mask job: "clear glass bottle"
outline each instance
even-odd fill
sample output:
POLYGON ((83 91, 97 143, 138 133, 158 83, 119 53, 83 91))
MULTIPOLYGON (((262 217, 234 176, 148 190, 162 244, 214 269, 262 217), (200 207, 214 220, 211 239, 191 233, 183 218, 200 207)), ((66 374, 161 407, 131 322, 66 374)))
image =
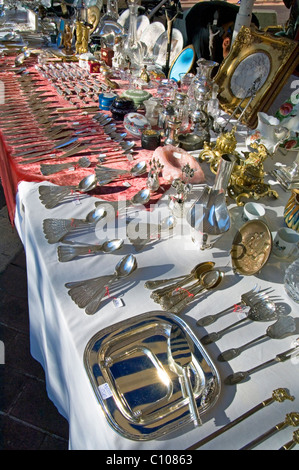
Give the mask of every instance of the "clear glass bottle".
POLYGON ((131 71, 139 74, 141 69, 143 65, 143 61, 145 50, 141 43, 138 41, 137 34, 137 28, 138 4, 136 0, 133 0, 128 2, 129 9, 130 13, 129 22, 129 28, 127 37, 124 43, 123 54, 127 59, 129 63, 129 67, 131 71))
POLYGON ((235 156, 231 154, 225 154, 221 157, 213 187, 206 186, 200 196, 190 209, 187 215, 187 220, 191 227, 191 239, 202 249, 211 248, 222 235, 230 229, 230 216, 226 201, 226 192, 235 162, 235 156))

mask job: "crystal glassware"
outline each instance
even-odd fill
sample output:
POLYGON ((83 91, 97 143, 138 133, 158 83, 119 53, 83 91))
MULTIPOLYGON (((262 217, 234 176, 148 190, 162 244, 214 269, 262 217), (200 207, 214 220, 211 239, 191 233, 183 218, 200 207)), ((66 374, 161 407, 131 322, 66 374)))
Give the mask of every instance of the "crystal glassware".
POLYGON ((299 258, 298 258, 289 265, 285 271, 284 284, 285 289, 290 298, 293 299, 294 302, 299 303, 299 258))

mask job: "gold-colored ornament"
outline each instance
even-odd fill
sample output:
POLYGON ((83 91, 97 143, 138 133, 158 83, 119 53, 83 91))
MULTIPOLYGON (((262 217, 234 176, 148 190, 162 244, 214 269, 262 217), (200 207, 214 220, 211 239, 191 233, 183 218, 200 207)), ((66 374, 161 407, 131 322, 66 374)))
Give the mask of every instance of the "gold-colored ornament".
POLYGON ((267 149, 263 144, 253 143, 251 146, 255 151, 247 153, 245 160, 239 160, 238 164, 235 165, 228 188, 228 194, 234 199, 238 206, 243 206, 244 202, 241 198, 252 198, 256 200, 266 196, 271 196, 278 199, 278 193, 267 184, 264 181, 265 172, 263 163, 270 154, 267 149))
POLYGON ((237 155, 237 151, 236 153, 235 150, 237 143, 236 136, 235 138, 236 127, 234 126, 231 131, 226 133, 222 133, 217 139, 215 143, 205 142, 203 149, 199 155, 199 159, 206 162, 210 163, 210 167, 211 171, 215 174, 217 173, 218 166, 221 156, 226 153, 237 155))
POLYGON ((63 41, 65 53, 67 55, 72 55, 73 51, 72 50, 72 33, 70 25, 66 24, 64 34, 63 41))
POLYGON ((83 34, 83 24, 80 20, 76 21, 76 43, 75 45, 76 53, 79 54, 81 53, 82 40, 83 34))

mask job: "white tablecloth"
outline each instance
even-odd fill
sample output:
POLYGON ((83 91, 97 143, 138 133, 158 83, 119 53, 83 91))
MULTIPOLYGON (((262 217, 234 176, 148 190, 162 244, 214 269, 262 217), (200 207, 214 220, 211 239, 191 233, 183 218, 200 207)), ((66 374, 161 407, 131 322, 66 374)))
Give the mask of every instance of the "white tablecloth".
MULTIPOLYGON (((239 301, 242 294, 258 284, 261 288, 272 287, 276 295, 289 305, 291 315, 298 319, 298 306, 286 294, 283 285, 284 271, 289 262, 277 259, 272 253, 265 267, 257 275, 246 277, 233 273, 229 253, 236 228, 240 221, 239 216, 235 217, 242 209, 235 209, 234 225, 212 250, 199 251, 194 245, 188 233, 180 234, 181 226, 177 224, 173 237, 160 242, 137 253, 126 239, 123 250, 114 254, 100 254, 63 263, 57 260, 57 244, 49 244, 44 235, 42 226, 44 218, 83 218, 94 208, 95 198, 87 196, 78 203, 72 200, 48 211, 40 202, 37 183, 22 182, 18 189, 15 223, 25 248, 27 259, 31 344, 32 355, 42 364, 46 374, 47 392, 59 411, 69 422, 69 449, 146 450, 183 450, 226 424, 270 396, 277 387, 286 387, 296 400, 272 404, 206 445, 202 449, 238 449, 271 427, 284 420, 287 413, 299 410, 299 358, 276 364, 252 374, 249 380, 236 386, 221 385, 221 392, 218 401, 202 418, 204 424, 196 429, 191 424, 157 440, 138 442, 120 436, 109 425, 93 390, 83 364, 83 355, 86 344, 95 333, 112 324, 146 312, 157 310, 157 305, 150 297, 150 291, 144 288, 144 282, 149 279, 173 277, 189 272, 196 263, 203 261, 212 261, 227 274, 219 288, 192 305, 183 315, 184 320, 188 323, 199 338, 209 332, 221 329, 240 318, 240 314, 232 313, 223 317, 205 329, 196 327, 196 320, 209 313, 215 313, 239 301), (89 316, 73 302, 68 293, 64 283, 112 273, 116 263, 124 254, 130 252, 135 253, 138 261, 138 268, 131 278, 131 285, 122 291, 124 304, 122 308, 115 308, 111 299, 106 300, 100 310, 93 316, 89 316)), ((219 371, 221 382, 230 373, 248 369, 265 361, 290 348, 299 334, 299 323, 295 335, 281 340, 267 340, 250 348, 228 363, 217 362, 218 353, 233 346, 238 346, 264 333, 269 323, 249 322, 223 336, 221 340, 205 347, 219 371)), ((273 234, 283 225, 283 209, 290 193, 284 192, 277 183, 275 187, 279 193, 279 199, 265 198, 260 201, 266 207, 266 219, 273 234)), ((291 439, 294 428, 287 427, 260 445, 257 449, 277 449, 291 439)), ((107 237, 124 236, 122 227, 117 235, 111 226, 106 235, 101 228, 85 236, 85 242, 94 243, 107 237)), ((167 195, 154 210, 168 215, 167 195)), ((145 218, 146 214, 143 210, 137 217, 145 218)))

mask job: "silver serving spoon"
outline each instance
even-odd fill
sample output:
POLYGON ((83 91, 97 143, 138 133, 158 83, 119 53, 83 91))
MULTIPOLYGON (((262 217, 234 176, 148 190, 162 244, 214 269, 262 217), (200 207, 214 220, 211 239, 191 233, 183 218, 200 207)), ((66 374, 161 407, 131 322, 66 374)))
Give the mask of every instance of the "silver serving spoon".
POLYGON ((234 348, 229 349, 223 352, 218 356, 218 360, 222 362, 230 360, 238 356, 245 350, 253 344, 262 340, 266 338, 278 339, 282 339, 296 331, 296 323, 293 317, 280 317, 276 322, 268 327, 265 334, 259 336, 248 342, 240 347, 234 348))
POLYGON ((124 240, 122 239, 114 239, 112 240, 108 240, 100 245, 93 245, 83 244, 79 246, 74 242, 73 244, 64 245, 57 247, 58 260, 61 262, 66 262, 72 260, 78 256, 94 254, 101 252, 108 253, 112 253, 119 249, 123 246, 124 240))
POLYGON ((95 173, 97 177, 98 183, 101 186, 109 183, 119 178, 119 176, 126 175, 138 176, 144 174, 147 170, 147 163, 144 161, 142 161, 133 166, 130 170, 115 169, 99 165, 95 169, 95 173))
POLYGON ((189 370, 192 363, 192 355, 190 347, 187 339, 185 335, 181 329, 178 325, 173 325, 171 329, 170 338, 170 349, 172 361, 173 361, 176 373, 183 378, 186 390, 188 395, 189 401, 189 406, 190 414, 194 424, 194 426, 198 426, 202 424, 200 417, 191 382, 189 374, 189 370))
POLYGON ((120 279, 127 277, 135 271, 137 267, 137 261, 134 255, 130 254, 123 257, 116 265, 113 275, 103 276, 83 281, 71 282, 65 284, 65 287, 69 289, 68 293, 76 304, 81 308, 85 309, 86 314, 91 315, 95 314, 98 309, 103 298, 109 292, 108 289, 114 283, 120 279))
POLYGON ((88 213, 85 219, 44 219, 43 224, 43 230, 46 238, 51 245, 60 241, 67 235, 71 232, 78 232, 88 230, 101 220, 106 217, 107 213, 104 208, 99 207, 88 213))
POLYGON ((235 327, 248 320, 257 321, 270 321, 278 318, 280 312, 273 301, 267 299, 259 302, 253 307, 249 311, 244 318, 240 320, 217 332, 213 332, 209 334, 204 336, 201 340, 202 344, 209 344, 218 340, 224 336, 230 329, 235 327))
POLYGON ((39 186, 39 198, 46 208, 50 209, 55 207, 74 191, 77 192, 85 193, 94 189, 97 185, 97 180, 96 175, 93 173, 83 178, 76 186, 53 186, 43 185, 39 186))
POLYGON ((55 174, 66 169, 71 168, 75 166, 78 166, 82 168, 86 168, 90 166, 91 165, 91 161, 86 157, 82 157, 77 161, 72 162, 57 164, 41 164, 40 167, 41 172, 44 176, 48 176, 54 174, 55 174))
POLYGON ((248 370, 246 371, 240 371, 227 376, 224 382, 227 385, 234 385, 239 383, 247 379, 253 373, 259 370, 276 363, 281 362, 285 362, 293 357, 298 355, 299 342, 299 338, 295 341, 298 342, 296 346, 282 353, 277 354, 275 357, 248 370))

